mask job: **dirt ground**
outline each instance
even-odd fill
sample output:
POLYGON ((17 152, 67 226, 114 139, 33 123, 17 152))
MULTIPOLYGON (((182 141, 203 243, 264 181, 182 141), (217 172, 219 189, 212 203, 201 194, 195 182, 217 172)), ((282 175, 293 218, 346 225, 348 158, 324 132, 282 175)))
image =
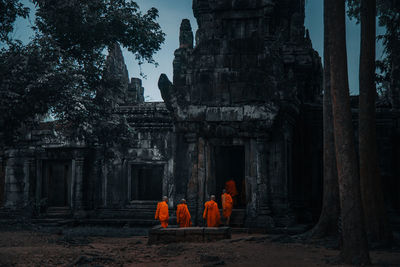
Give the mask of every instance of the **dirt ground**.
MULTIPOLYGON (((290 243, 277 242, 277 238, 273 236, 257 234, 233 234, 232 239, 209 243, 182 243, 162 245, 147 245, 147 236, 132 236, 137 232, 114 234, 125 230, 114 230, 90 228, 84 229, 60 229, 51 231, 14 229, 0 229, 0 266, 216 266, 220 265, 237 266, 335 266, 331 261, 339 252, 333 249, 328 249, 321 246, 289 242, 290 243), (94 234, 101 233, 102 237, 94 234)), ((371 252, 372 263, 376 266, 400 266, 400 251, 396 249, 371 252)))

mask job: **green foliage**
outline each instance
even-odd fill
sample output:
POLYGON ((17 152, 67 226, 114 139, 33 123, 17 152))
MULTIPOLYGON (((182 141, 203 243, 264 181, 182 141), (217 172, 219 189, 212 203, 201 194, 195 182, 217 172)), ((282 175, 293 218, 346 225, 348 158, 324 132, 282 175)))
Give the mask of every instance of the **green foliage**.
MULTIPOLYGON (((15 142, 21 125, 37 120, 38 116, 43 116, 50 112, 57 120, 57 128, 62 130, 75 140, 83 140, 87 143, 108 146, 115 145, 115 139, 120 144, 130 140, 131 130, 124 117, 115 114, 116 104, 110 96, 119 91, 123 85, 120 77, 105 77, 105 50, 117 43, 125 47, 134 54, 140 65, 145 61, 156 64, 151 56, 160 48, 165 36, 157 22, 158 12, 154 7, 142 15, 136 3, 128 0, 73 0, 69 1, 53 0, 33 0, 37 7, 35 26, 35 36, 32 42, 25 46, 17 42, 10 42, 9 47, 0 50, 0 122, 6 138, 6 142, 15 142)), ((13 1, 19 6, 18 1, 13 1)))
POLYGON ((9 34, 13 31, 14 27, 13 28, 14 23, 18 17, 22 17, 26 18, 29 14, 29 8, 22 6, 24 5, 18 1, 20 0, 0 0, 0 42, 5 42, 7 43, 11 41, 9 34))
POLYGON ((356 22, 359 23, 360 21, 360 17, 361 1, 359 0, 347 0, 347 13, 350 18, 356 19, 356 22))
POLYGON ((68 86, 73 78, 70 75, 70 65, 66 62, 60 62, 60 64, 54 64, 58 59, 58 51, 54 51, 43 39, 36 40, 25 46, 18 43, 11 43, 7 49, 4 48, 0 50, 0 119, 7 143, 13 140, 17 131, 22 123, 33 120, 36 116, 46 114, 52 104, 56 102, 60 97, 61 92, 69 90, 68 86))
POLYGON ((66 54, 78 60, 84 60, 86 56, 95 53, 101 53, 105 48, 118 42, 132 52, 141 63, 144 60, 154 63, 152 56, 159 49, 161 44, 164 40, 164 35, 161 31, 160 27, 156 21, 158 14, 157 9, 153 8, 143 14, 139 11, 139 7, 135 2, 127 0, 71 0, 67 1, 61 0, 33 0, 38 6, 36 23, 38 30, 42 33, 51 37, 66 54))
MULTIPOLYGON (((400 83, 397 78, 400 73, 395 73, 395 71, 400 65, 400 1, 396 0, 376 0, 377 8, 377 13, 379 24, 379 26, 384 27, 386 30, 385 34, 378 36, 378 40, 382 40, 384 47, 385 58, 376 62, 378 72, 376 77, 378 93, 381 95, 385 95, 390 87, 400 89, 400 83)), ((360 20, 361 0, 347 0, 348 9, 347 12, 349 17, 355 19, 359 24, 360 20)))
POLYGON ((400 80, 399 82, 400 68, 400 1, 394 0, 379 0, 378 6, 379 25, 385 27, 386 33, 378 37, 383 43, 385 50, 384 50, 386 58, 376 64, 382 74, 378 75, 378 78, 386 92, 389 86, 391 90, 400 90, 400 80))

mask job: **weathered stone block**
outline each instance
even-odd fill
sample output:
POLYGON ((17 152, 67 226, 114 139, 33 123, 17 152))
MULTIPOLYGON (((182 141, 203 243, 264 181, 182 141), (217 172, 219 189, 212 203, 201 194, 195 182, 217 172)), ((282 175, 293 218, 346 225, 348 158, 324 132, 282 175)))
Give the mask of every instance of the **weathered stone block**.
POLYGON ((221 120, 224 121, 242 121, 243 119, 243 109, 240 107, 222 107, 221 110, 221 120))
POLYGON ((209 121, 221 121, 221 109, 217 107, 208 107, 206 111, 206 120, 209 121))
POLYGON ((285 64, 291 64, 295 63, 296 59, 297 58, 293 55, 285 55, 283 58, 283 60, 285 64))
POLYGON ((8 183, 6 186, 6 190, 9 192, 15 192, 20 193, 25 191, 25 183, 23 182, 21 183, 8 183))
POLYGON ((270 121, 272 122, 277 114, 277 107, 273 105, 265 106, 256 106, 244 105, 243 108, 243 119, 246 120, 265 120, 270 121))

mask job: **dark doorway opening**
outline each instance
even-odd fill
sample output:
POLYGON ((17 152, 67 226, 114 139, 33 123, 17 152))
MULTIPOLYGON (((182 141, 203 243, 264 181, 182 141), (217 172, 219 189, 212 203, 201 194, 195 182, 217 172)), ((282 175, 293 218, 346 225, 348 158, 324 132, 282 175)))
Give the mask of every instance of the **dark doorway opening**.
POLYGON ((42 183, 42 197, 47 199, 47 207, 61 207, 70 206, 71 200, 71 165, 69 161, 48 161, 44 163, 44 175, 42 183))
POLYGON ((244 208, 246 205, 246 199, 245 176, 245 153, 244 146, 216 146, 214 151, 215 159, 216 192, 215 192, 217 200, 219 205, 221 205, 220 197, 225 186, 227 181, 233 180, 237 190, 238 195, 234 197, 234 208, 244 208))
POLYGON ((131 166, 131 200, 160 200, 162 196, 163 166, 161 165, 135 165, 137 164, 131 166))

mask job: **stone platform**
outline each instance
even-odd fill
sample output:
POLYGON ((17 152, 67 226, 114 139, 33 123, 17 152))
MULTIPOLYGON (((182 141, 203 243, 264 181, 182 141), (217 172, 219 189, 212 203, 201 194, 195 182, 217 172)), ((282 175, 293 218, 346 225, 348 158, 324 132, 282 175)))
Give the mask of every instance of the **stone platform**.
POLYGON ((163 228, 160 226, 156 226, 149 231, 148 244, 166 243, 185 242, 207 242, 231 238, 231 227, 193 227, 181 228, 175 227, 163 228))

